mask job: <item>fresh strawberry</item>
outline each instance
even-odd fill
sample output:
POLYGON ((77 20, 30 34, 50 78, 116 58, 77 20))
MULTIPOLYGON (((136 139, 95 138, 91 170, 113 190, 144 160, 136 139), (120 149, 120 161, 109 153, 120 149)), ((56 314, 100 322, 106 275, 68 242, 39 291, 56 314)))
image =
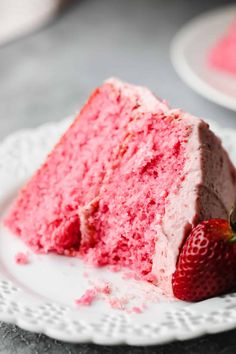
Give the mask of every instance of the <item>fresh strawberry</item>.
POLYGON ((234 223, 221 219, 210 219, 199 224, 192 230, 183 247, 179 256, 175 273, 173 275, 172 280, 173 292, 176 298, 187 301, 197 301, 202 300, 228 292, 236 288, 236 228, 234 223))

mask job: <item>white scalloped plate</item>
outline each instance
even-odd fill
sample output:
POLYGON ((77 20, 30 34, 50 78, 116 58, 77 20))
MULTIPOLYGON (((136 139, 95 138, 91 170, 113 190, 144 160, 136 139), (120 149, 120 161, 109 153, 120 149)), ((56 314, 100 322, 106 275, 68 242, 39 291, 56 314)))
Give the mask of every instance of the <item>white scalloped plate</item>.
MULTIPOLYGON (((1 225, 0 238, 0 320, 16 324, 20 327, 29 331, 45 333, 49 336, 60 340, 72 342, 90 342, 113 345, 125 343, 132 345, 149 345, 162 343, 177 339, 182 340, 192 338, 208 333, 219 332, 236 327, 236 293, 208 300, 194 304, 170 300, 160 295, 159 289, 149 284, 129 279, 125 280, 123 276, 124 272, 115 273, 105 269, 94 269, 90 268, 77 259, 53 255, 35 255, 16 237, 11 234, 1 225), (82 307, 75 304, 75 299, 81 296, 87 288, 106 282, 112 283, 112 294, 99 299, 89 307, 82 307), (17 265, 14 259, 15 254, 20 251, 29 252, 30 263, 26 265, 17 265), (109 303, 109 299, 125 297, 128 301, 123 310, 113 309, 109 303), (140 314, 134 313, 133 306, 143 306, 144 302, 148 307, 140 314)), ((14 134, 7 138, 0 146, 0 211, 2 217, 19 188, 39 165, 58 138, 68 125, 70 120, 66 120, 60 123, 51 123, 34 130, 25 130, 14 134)), ((221 135, 225 145, 236 164, 236 131, 214 127, 214 130, 221 135)))
POLYGON ((236 5, 232 4, 212 11, 207 12, 193 19, 182 28, 173 39, 171 47, 171 57, 173 65, 180 76, 189 86, 201 95, 218 104, 236 111, 236 76, 210 68, 207 64, 207 56, 210 50, 217 41, 223 35, 230 25, 236 18, 236 5))

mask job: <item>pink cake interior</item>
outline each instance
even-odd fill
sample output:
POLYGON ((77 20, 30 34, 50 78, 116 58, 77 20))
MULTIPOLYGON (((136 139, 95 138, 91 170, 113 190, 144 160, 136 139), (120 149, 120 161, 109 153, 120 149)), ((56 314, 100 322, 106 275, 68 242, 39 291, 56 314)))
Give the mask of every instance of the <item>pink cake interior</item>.
POLYGON ((215 45, 211 50, 209 54, 208 61, 210 66, 217 69, 225 71, 231 73, 236 74, 236 19, 235 21, 230 27, 226 33, 215 45))
POLYGON ((185 162, 185 146, 190 128, 182 126, 177 117, 167 116, 160 112, 156 115, 144 114, 129 125, 127 137, 117 154, 117 159, 113 161, 112 168, 104 180, 99 195, 99 206, 97 211, 92 210, 90 217, 90 227, 96 234, 96 244, 94 248, 87 249, 90 260, 99 265, 116 264, 133 268, 143 277, 149 277, 152 270, 152 259, 154 254, 157 237, 157 226, 160 222, 165 212, 165 202, 168 195, 177 191, 183 179, 183 169, 185 162))
POLYGON ((152 269, 152 258, 155 251, 156 229, 165 211, 165 201, 170 192, 177 191, 181 183, 185 161, 185 146, 189 132, 187 127, 183 126, 177 115, 163 113, 168 107, 156 99, 148 90, 136 88, 128 85, 113 85, 108 82, 94 92, 78 117, 48 158, 45 164, 36 173, 21 192, 5 223, 37 251, 66 253, 77 250, 95 265, 116 264, 133 268, 143 277, 147 277, 152 269))
POLYGON ((13 231, 24 238, 30 245, 36 249, 42 248, 46 251, 55 251, 62 254, 66 248, 79 248, 80 242, 80 220, 78 216, 78 208, 88 203, 98 195, 105 174, 115 149, 120 145, 126 134, 125 126, 129 123, 132 111, 136 108, 136 101, 121 95, 119 91, 108 84, 103 86, 94 93, 70 129, 64 136, 44 165, 30 181, 20 195, 6 223, 13 231))

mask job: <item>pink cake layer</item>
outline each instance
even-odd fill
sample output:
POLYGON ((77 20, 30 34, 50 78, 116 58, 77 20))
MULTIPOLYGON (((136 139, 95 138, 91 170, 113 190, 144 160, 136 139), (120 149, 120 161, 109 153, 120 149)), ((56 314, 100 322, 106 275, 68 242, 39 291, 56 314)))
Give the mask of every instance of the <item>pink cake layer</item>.
POLYGON ((214 46, 211 50, 209 56, 208 61, 210 66, 214 68, 228 72, 236 75, 236 19, 235 21, 230 27, 226 33, 214 46))
POLYGON ((171 276, 175 269, 178 254, 191 228, 200 221, 212 217, 227 217, 229 211, 235 203, 236 179, 235 170, 221 144, 220 140, 209 130, 208 125, 201 120, 179 110, 173 110, 154 96, 148 89, 127 84, 111 78, 94 92, 72 125, 61 139, 44 164, 21 191, 4 223, 35 250, 43 252, 72 253, 74 249, 86 260, 98 266, 109 265, 130 267, 142 278, 159 284, 166 292, 171 293, 171 276))

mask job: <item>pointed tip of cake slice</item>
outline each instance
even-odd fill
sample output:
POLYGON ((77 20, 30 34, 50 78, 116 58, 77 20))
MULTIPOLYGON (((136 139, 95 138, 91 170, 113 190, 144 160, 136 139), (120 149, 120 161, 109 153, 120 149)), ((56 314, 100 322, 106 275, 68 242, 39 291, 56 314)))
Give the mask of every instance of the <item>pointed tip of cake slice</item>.
POLYGON ((136 97, 145 111, 149 111, 153 113, 160 111, 167 112, 170 108, 167 102, 167 101, 162 99, 157 96, 145 86, 134 85, 124 81, 116 77, 110 77, 104 81, 104 84, 109 84, 121 91, 126 95, 131 98, 136 97))

